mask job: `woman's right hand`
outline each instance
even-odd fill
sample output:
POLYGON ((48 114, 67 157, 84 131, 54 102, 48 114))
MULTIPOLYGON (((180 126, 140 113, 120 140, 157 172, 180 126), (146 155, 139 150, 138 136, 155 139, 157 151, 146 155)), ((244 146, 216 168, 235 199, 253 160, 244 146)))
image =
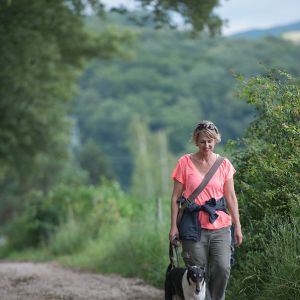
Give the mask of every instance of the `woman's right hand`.
POLYGON ((179 239, 179 232, 177 226, 173 226, 175 227, 171 227, 169 234, 169 240, 172 242, 175 238, 178 239, 179 239))
POLYGON ((177 201, 178 197, 182 195, 183 193, 183 184, 175 179, 174 180, 174 185, 171 200, 171 223, 170 221, 171 226, 169 234, 169 239, 172 243, 175 239, 179 240, 179 232, 177 226, 178 206, 177 201))

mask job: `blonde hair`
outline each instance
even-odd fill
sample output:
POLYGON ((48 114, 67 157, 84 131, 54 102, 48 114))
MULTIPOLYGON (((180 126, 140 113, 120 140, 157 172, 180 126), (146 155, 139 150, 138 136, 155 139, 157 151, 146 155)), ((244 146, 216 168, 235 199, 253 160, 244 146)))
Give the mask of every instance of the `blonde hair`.
POLYGON ((193 132, 192 136, 192 140, 196 146, 197 146, 200 134, 201 135, 211 139, 215 140, 216 143, 220 143, 221 141, 221 134, 220 134, 218 129, 214 124, 214 123, 208 120, 202 120, 202 121, 198 123, 193 132))

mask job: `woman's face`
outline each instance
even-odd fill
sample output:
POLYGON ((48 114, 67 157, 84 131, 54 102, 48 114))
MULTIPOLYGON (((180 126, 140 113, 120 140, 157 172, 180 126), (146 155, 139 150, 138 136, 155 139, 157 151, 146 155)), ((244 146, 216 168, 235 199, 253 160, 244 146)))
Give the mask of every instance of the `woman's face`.
POLYGON ((198 138, 197 145, 198 147, 200 152, 204 153, 208 153, 213 151, 215 144, 216 144, 214 139, 211 138, 200 134, 198 138))

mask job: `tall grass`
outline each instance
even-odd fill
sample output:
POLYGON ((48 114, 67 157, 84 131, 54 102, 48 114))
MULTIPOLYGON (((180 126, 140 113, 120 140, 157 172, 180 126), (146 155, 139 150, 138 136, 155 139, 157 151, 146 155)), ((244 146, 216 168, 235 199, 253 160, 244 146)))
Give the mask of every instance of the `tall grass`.
POLYGON ((236 271, 234 270, 228 293, 230 299, 242 300, 240 299, 255 300, 295 300, 300 299, 300 237, 299 222, 295 221, 290 222, 277 220, 271 217, 260 224, 262 225, 267 221, 268 225, 271 229, 267 235, 263 236, 256 240, 259 244, 259 251, 243 251, 243 257, 239 257, 240 266, 236 271))
POLYGON ((86 268, 95 271, 105 273, 117 273, 127 277, 137 277, 142 278, 149 283, 162 288, 166 269, 168 264, 168 227, 165 223, 159 224, 155 222, 139 222, 141 221, 131 222, 128 220, 121 220, 118 224, 108 227, 95 239, 91 239, 86 242, 85 248, 81 251, 72 255, 61 257, 60 261, 66 264, 82 268, 86 268))
POLYGON ((268 265, 268 271, 263 280, 264 283, 262 293, 258 299, 261 300, 273 299, 280 300, 293 300, 300 299, 300 234, 299 227, 294 223, 290 224, 280 224, 276 230, 272 234, 270 242, 265 244, 265 254, 264 252, 265 259, 268 265))
POLYGON ((87 237, 86 237, 84 233, 84 229, 81 224, 71 217, 66 223, 60 225, 57 230, 55 236, 54 234, 49 244, 48 242, 48 250, 54 255, 72 254, 78 251, 82 248, 85 243, 87 237))

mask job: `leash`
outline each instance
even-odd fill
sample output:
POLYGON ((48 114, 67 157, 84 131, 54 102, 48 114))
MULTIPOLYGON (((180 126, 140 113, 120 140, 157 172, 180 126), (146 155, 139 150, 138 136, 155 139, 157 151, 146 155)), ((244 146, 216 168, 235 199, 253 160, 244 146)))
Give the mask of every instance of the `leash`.
POLYGON ((169 257, 170 261, 171 269, 176 268, 180 266, 179 259, 179 252, 178 248, 180 247, 180 243, 179 240, 175 239, 171 242, 170 240, 169 245, 169 257))

